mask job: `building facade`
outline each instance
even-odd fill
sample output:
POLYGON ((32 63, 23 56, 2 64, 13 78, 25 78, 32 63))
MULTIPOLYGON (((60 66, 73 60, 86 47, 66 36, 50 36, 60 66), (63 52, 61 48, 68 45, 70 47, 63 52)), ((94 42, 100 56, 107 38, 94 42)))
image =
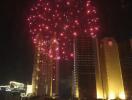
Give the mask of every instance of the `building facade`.
POLYGON ((116 42, 113 38, 104 38, 100 43, 100 54, 99 52, 100 60, 100 70, 101 68, 100 72, 101 78, 100 78, 102 81, 102 92, 104 93, 100 93, 104 95, 102 97, 105 99, 117 99, 115 98, 125 99, 125 94, 123 81, 121 67, 119 55, 118 46, 116 42))
POLYGON ((132 75, 132 71, 131 73, 132 69, 132 39, 129 40, 119 41, 119 45, 120 57, 122 69, 124 84, 126 96, 129 100, 130 99, 132 98, 132 86, 131 88, 132 80, 131 79, 132 75))
MULTIPOLYGON (((59 60, 55 58, 51 58, 53 57, 41 51, 41 46, 40 48, 38 44, 38 47, 35 52, 34 63, 32 78, 32 84, 33 94, 39 96, 45 96, 51 98, 56 98, 58 95, 58 87, 59 75, 58 77, 59 73, 59 60)), ((56 39, 54 36, 52 40, 51 38, 50 44, 50 48, 52 52, 53 50, 52 54, 55 56, 59 55, 58 54, 55 49, 58 44, 57 43, 55 40, 56 39)))
POLYGON ((96 99, 96 71, 95 71, 97 64, 97 60, 96 43, 96 39, 91 37, 92 36, 81 35, 77 37, 74 41, 74 63, 73 80, 73 94, 75 98, 81 100, 92 99, 96 99))

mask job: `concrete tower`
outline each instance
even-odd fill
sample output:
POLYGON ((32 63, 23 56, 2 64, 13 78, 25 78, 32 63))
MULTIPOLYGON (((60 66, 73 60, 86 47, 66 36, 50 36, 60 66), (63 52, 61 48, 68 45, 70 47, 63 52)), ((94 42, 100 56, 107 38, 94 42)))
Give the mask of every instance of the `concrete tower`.
POLYGON ((101 69, 100 71, 102 83, 102 88, 104 99, 108 98, 109 99, 117 99, 115 98, 125 99, 124 85, 123 84, 122 74, 120 62, 118 48, 118 46, 116 42, 113 38, 106 38, 101 41, 100 50, 100 65, 101 63, 100 69, 101 69))
POLYGON ((59 74, 59 64, 58 66, 59 60, 59 56, 58 56, 59 51, 56 49, 58 45, 58 43, 56 39, 55 35, 54 35, 50 42, 50 52, 52 53, 46 54, 42 54, 43 52, 41 54, 41 48, 40 50, 39 45, 36 51, 35 52, 35 56, 33 72, 32 79, 32 86, 34 95, 41 96, 46 96, 52 98, 56 98, 58 95, 58 90, 59 76, 58 78, 59 74))
POLYGON ((82 35, 77 36, 77 37, 74 42, 74 57, 75 55, 74 63, 73 80, 73 95, 76 99, 81 100, 89 99, 93 100, 91 99, 96 99, 96 72, 95 70, 97 65, 97 61, 96 44, 96 39, 91 37, 92 36, 85 36, 84 34, 82 35))
POLYGON ((58 95, 59 91, 58 93, 59 87, 58 88, 59 80, 59 62, 60 58, 59 55, 59 51, 58 47, 59 49, 58 44, 59 44, 56 38, 56 35, 54 35, 53 40, 52 38, 50 45, 51 43, 50 47, 51 51, 51 55, 49 56, 51 56, 49 62, 50 60, 49 64, 49 68, 50 68, 49 72, 46 72, 50 74, 48 78, 49 80, 50 78, 50 83, 48 83, 48 86, 50 84, 50 97, 54 98, 58 98, 57 97, 59 94, 58 95), (54 58, 52 58, 53 55, 54 58))
POLYGON ((128 40, 119 41, 119 45, 120 57, 122 69, 124 84, 125 91, 126 97, 128 100, 130 100, 132 95, 132 86, 131 88, 132 80, 131 79, 132 75, 132 71, 131 73, 132 67, 132 39, 128 40))
POLYGON ((34 95, 39 95, 39 96, 47 94, 46 93, 45 89, 46 91, 46 84, 45 86, 46 82, 46 75, 47 77, 46 72, 48 70, 46 70, 48 66, 48 56, 45 54, 42 55, 41 52, 40 45, 37 46, 39 47, 35 49, 34 62, 33 72, 32 77, 32 90, 34 95))

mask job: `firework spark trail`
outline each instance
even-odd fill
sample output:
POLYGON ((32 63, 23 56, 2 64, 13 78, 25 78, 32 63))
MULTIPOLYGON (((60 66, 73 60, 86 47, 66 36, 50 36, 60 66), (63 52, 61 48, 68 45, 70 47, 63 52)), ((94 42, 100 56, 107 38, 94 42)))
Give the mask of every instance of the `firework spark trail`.
POLYGON ((95 37, 99 30, 99 19, 97 16, 96 8, 93 5, 91 1, 92 0, 37 0, 36 2, 30 10, 30 13, 27 19, 29 27, 29 30, 32 35, 33 43, 34 43, 36 48, 38 48, 41 54, 45 54, 49 55, 50 58, 57 59, 69 59, 73 58, 73 39, 80 34, 89 35, 91 35, 91 37, 95 37), (54 49, 52 48, 51 44, 55 44, 54 49), (59 56, 58 54, 59 51, 59 56))

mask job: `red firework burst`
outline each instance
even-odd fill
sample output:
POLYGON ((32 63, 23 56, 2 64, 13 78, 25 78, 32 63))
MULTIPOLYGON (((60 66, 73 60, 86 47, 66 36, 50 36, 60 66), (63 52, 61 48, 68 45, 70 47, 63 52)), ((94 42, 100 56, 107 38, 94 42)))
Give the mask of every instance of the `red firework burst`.
POLYGON ((99 30, 99 19, 97 16, 96 8, 93 5, 91 1, 92 0, 37 0, 36 3, 37 4, 34 4, 30 11, 30 14, 28 18, 29 29, 32 35, 33 42, 35 45, 35 47, 41 51, 41 54, 47 54, 50 58, 57 59, 66 59, 73 58, 73 39, 80 34, 89 35, 91 35, 91 37, 96 37, 96 35, 99 30))

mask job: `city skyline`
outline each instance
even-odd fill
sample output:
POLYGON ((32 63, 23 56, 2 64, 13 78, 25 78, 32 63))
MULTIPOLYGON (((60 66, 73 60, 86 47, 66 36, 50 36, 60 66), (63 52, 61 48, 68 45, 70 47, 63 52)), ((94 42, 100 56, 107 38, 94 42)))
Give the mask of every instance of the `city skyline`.
MULTIPOLYGON (((79 69, 78 75, 79 81, 78 79, 79 89, 79 94, 77 95, 81 95, 79 98, 84 98, 81 96, 86 96, 87 95, 86 91, 87 92, 95 91, 94 92, 94 99, 96 96, 96 92, 95 71, 95 66, 94 62, 97 62, 93 60, 89 60, 89 59, 93 59, 95 58, 89 58, 96 55, 94 48, 95 47, 92 39, 95 39, 100 31, 100 22, 98 14, 97 9, 94 4, 93 1, 89 0, 84 1, 76 0, 71 0, 67 1, 63 0, 56 0, 52 1, 48 0, 42 1, 44 0, 37 0, 29 10, 29 14, 27 18, 28 28, 29 33, 31 34, 32 42, 36 51, 36 55, 34 58, 35 62, 33 63, 35 64, 33 72, 33 86, 35 95, 45 95, 52 98, 58 98, 58 96, 63 99, 63 98, 59 96, 59 90, 60 84, 59 86, 59 81, 61 81, 59 77, 62 76, 58 73, 60 73, 59 68, 68 67, 64 65, 60 66, 59 63, 66 61, 76 62, 74 56, 77 53, 77 63, 79 63, 79 59, 82 60, 82 64, 81 61, 80 64, 76 65, 79 69), (94 86, 90 85, 89 84, 89 88, 92 86, 92 88, 88 91, 87 90, 83 91, 86 86, 90 81, 93 81, 94 86), (77 37, 77 46, 75 42, 76 49, 77 47, 77 51, 76 53, 73 49, 74 41, 77 37), (80 58, 81 57, 86 56, 82 53, 84 49, 86 55, 90 56, 86 59, 80 58), (88 71, 87 75, 83 75, 83 67, 88 70, 88 71), (89 78, 90 80, 89 82, 83 80, 83 76, 89 78), (85 60, 88 60, 88 64, 89 66, 86 65, 87 61, 85 60), (91 68, 93 72, 90 72, 91 68), (87 37, 88 36, 89 37, 85 39, 86 36, 87 37), (84 63, 86 64, 84 66, 83 63, 84 63), (79 56, 78 54, 79 52, 80 54, 79 56), (80 40, 78 38, 79 36, 80 40), (88 76, 91 75, 93 76, 88 76), (84 37, 84 41, 83 40, 84 37), (83 45, 84 42, 84 46, 83 45)), ((89 93, 87 97, 93 98, 92 92, 91 94, 89 93)), ((70 67, 73 69, 73 65, 70 67)), ((72 70, 68 70, 71 71, 72 73, 72 70)), ((70 80, 73 81, 75 80, 70 80)))
MULTIPOLYGON (((0 79, 5 83, 9 82, 8 81, 8 77, 9 77, 14 80, 18 80, 26 83, 27 82, 31 82, 31 74, 27 79, 22 77, 22 73, 26 71, 26 75, 28 75, 28 73, 32 73, 33 52, 33 48, 29 34, 27 34, 27 31, 24 26, 25 24, 26 12, 30 4, 31 6, 33 1, 21 0, 16 1, 14 0, 11 1, 9 0, 5 1, 1 1, 1 17, 1 21, 0 26, 1 26, 0 30, 1 36, 1 43, 0 41, 1 47, 1 54, 0 58, 1 60, 0 65, 3 66, 3 70, 1 70, 1 75, 0 79), (10 73, 14 71, 16 74, 10 73), (7 71, 8 75, 4 73, 6 73, 7 71), (17 74, 18 77, 15 77, 16 75, 17 74), (15 69, 17 70, 12 70, 15 69)), ((102 33, 98 34, 101 35, 109 36, 113 36, 120 40, 121 41, 131 37, 132 32, 131 27, 131 13, 130 9, 132 6, 132 4, 130 0, 116 0, 118 1, 113 0, 109 1, 105 1, 101 0, 102 1, 97 1, 95 0, 96 5, 98 9, 99 13, 101 17, 101 24, 103 25, 102 29, 102 33), (110 20, 111 24, 107 22, 110 20), (108 27, 112 29, 109 31, 108 27), (121 18, 118 16, 122 16, 121 18), (108 20, 106 19, 109 18, 108 20)))
MULTIPOLYGON (((34 72, 36 73, 37 71, 38 75, 36 76, 32 75, 33 82, 32 86, 33 90, 32 92, 34 96, 35 95, 41 96, 45 95, 49 97, 54 97, 58 96, 62 99, 71 98, 71 97, 83 99, 84 98, 88 98, 95 99, 97 95, 98 100, 99 99, 103 99, 110 98, 108 99, 123 98, 121 99, 127 98, 131 98, 131 95, 132 91, 130 85, 131 87, 131 79, 130 77, 132 76, 131 71, 131 64, 132 66, 131 59, 132 55, 131 54, 131 40, 129 40, 128 45, 117 44, 117 40, 116 42, 114 38, 105 37, 104 39, 98 40, 94 38, 88 37, 84 37, 84 35, 82 35, 77 38, 74 45, 75 51, 74 50, 75 57, 74 61, 74 65, 73 67, 73 62, 70 66, 72 67, 71 73, 73 76, 69 75, 71 74, 66 74, 71 77, 73 77, 65 81, 65 88, 63 82, 63 86, 61 82, 58 82, 63 80, 62 76, 63 70, 62 70, 61 74, 57 73, 62 77, 58 80, 57 81, 58 86, 53 85, 54 89, 50 91, 51 87, 52 87, 50 82, 54 81, 51 74, 50 69, 48 72, 50 76, 49 76, 45 79, 44 69, 44 66, 40 66, 37 68, 38 65, 34 65, 36 66, 34 72), (123 47, 126 46, 128 52, 121 52, 125 50, 123 47), (58 93, 60 95, 53 95, 54 93, 58 93), (37 83, 35 87, 34 85, 35 80, 37 83), (62 91, 66 89, 66 88, 70 88, 65 91, 66 92, 62 91), (49 82, 45 83, 48 78, 49 82), (64 94, 68 96, 69 97, 65 97, 64 94), (58 92, 55 92, 57 88, 58 92), (35 90, 33 89, 36 88, 35 90)), ((49 67, 49 69, 53 67, 50 67, 52 63, 46 63, 50 65, 46 66, 45 67, 49 67)), ((10 88, 7 86, 5 86, 5 88, 10 88)), ((4 86, 0 86, 3 87, 4 89, 4 86)))
MULTIPOLYGON (((17 1, 15 0, 11 1, 7 0, 8 1, 1 1, 1 14, 0 18, 1 20, 0 27, 1 25, 0 31, 1 35, 0 40, 1 49, 0 50, 1 54, 0 59, 0 64, 1 68, 0 73, 0 84, 5 84, 9 82, 9 80, 19 81, 28 84, 32 82, 32 76, 34 59, 35 49, 33 43, 32 44, 31 34, 29 34, 29 30, 28 30, 26 21, 29 14, 28 12, 31 7, 34 2, 35 4, 35 0, 25 1, 27 0, 21 0, 17 1)), ((128 42, 131 37, 132 39, 132 18, 131 20, 132 14, 131 15, 132 2, 129 0, 116 0, 118 1, 113 0, 109 1, 110 0, 100 0, 102 1, 93 0, 94 3, 96 7, 97 11, 99 15, 98 16, 100 19, 100 31, 98 34, 99 40, 101 40, 105 37, 110 37, 115 38, 119 46, 119 48, 122 48, 121 43, 125 42, 126 41, 128 42)), ((69 67, 67 69, 67 66, 71 64, 71 62, 67 62, 70 64, 64 65, 64 69, 61 69, 61 71, 66 70, 66 73, 61 74, 61 78, 62 82, 64 81, 68 82, 68 78, 69 80, 71 76, 72 78, 71 70, 67 70, 69 69, 73 69, 69 67), (65 75, 69 75, 66 80, 65 75)), ((130 72, 129 71, 126 66, 127 66, 126 62, 131 60, 131 55, 128 58, 120 59, 124 61, 121 65, 124 69, 123 77, 125 77, 129 78, 130 77, 125 74, 130 72)), ((74 56, 70 48, 69 52, 71 52, 67 55, 74 56)), ((72 32, 75 33, 72 35, 76 36, 76 32, 72 32)), ((57 59, 60 59, 60 56, 57 56, 57 59)), ((79 22, 75 21, 76 25, 77 24, 79 22)), ((123 51, 120 51, 121 55, 123 51)), ((129 82, 132 80, 126 80, 129 82)), ((125 53, 124 55, 120 56, 124 57, 125 53)), ((127 85, 124 87, 127 88, 127 85)), ((70 88, 70 85, 69 87, 66 88, 70 88)), ((124 52, 126 52, 125 49, 124 52)), ((65 58, 67 58, 66 55, 65 58)))

